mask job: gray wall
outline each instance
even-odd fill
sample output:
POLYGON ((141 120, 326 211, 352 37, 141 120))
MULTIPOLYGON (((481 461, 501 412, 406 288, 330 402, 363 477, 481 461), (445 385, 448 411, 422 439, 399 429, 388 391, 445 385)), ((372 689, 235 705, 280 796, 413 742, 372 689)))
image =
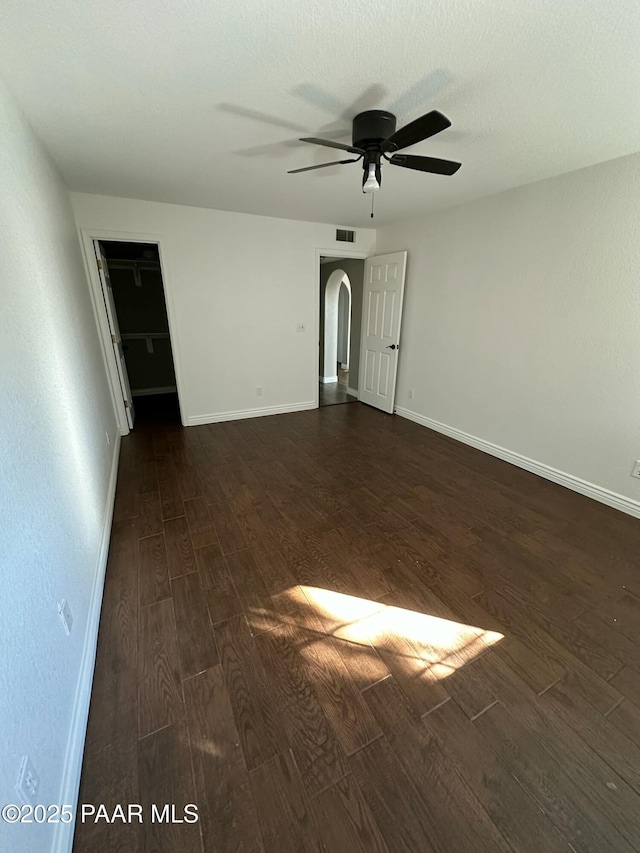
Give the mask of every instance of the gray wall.
POLYGON ((341 269, 347 273, 351 284, 352 294, 351 352, 350 359, 349 386, 358 391, 359 362, 361 335, 362 302, 364 270, 364 260, 345 258, 337 261, 321 264, 320 271, 320 336, 319 359, 319 375, 323 373, 322 367, 324 356, 324 297, 326 285, 329 277, 334 270, 341 269))
POLYGON ((349 317, 351 309, 350 299, 348 291, 343 281, 340 287, 339 293, 338 314, 337 347, 337 361, 342 364, 349 360, 348 354, 349 350, 348 341, 350 332, 349 323, 349 317))
MULTIPOLYGON (((212 422, 232 413, 255 412, 258 402, 255 387, 263 387, 259 408, 314 408, 317 391, 318 340, 313 327, 318 307, 319 273, 314 256, 318 246, 343 252, 346 244, 337 242, 335 225, 281 219, 169 204, 74 193, 72 197, 79 228, 162 235, 162 258, 182 414, 188 424, 212 422), (307 333, 298 334, 295 327, 304 322, 307 333)), ((371 229, 358 228, 358 252, 374 254, 375 232, 371 229)))
POLYGON ((638 202, 640 195, 640 153, 437 212, 421 220, 404 221, 378 229, 377 253, 408 250, 408 265, 396 402, 419 416, 546 467, 548 475, 574 477, 583 488, 601 487, 603 499, 618 501, 610 493, 623 495, 622 504, 640 515, 640 480, 629 475, 640 454, 640 337, 638 331, 640 316, 638 202))
MULTIPOLYGON (((103 534, 109 519, 107 490, 117 441, 116 422, 76 228, 67 192, 46 153, 0 82, 0 122, 3 137, 0 161, 0 231, 4 243, 0 261, 1 310, 0 315, 0 484, 0 645, 3 653, 0 674, 0 802, 16 802, 14 786, 22 757, 28 753, 41 779, 39 803, 69 803, 70 790, 60 790, 66 768, 81 756, 67 751, 80 676, 94 649, 90 605, 99 601, 99 559, 103 534), (65 634, 58 612, 58 602, 67 599, 74 620, 70 635, 65 634)), ((0 850, 20 853, 51 850, 55 824, 10 825, 0 821, 0 850)))

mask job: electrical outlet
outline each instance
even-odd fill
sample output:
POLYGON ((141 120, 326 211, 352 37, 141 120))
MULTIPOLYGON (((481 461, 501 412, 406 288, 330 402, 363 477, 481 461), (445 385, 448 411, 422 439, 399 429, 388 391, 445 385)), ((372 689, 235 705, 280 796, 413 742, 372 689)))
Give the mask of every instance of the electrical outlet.
POLYGON ((73 619, 68 602, 64 598, 59 604, 58 610, 62 623, 67 635, 70 635, 73 622, 73 619))
POLYGON ((409 399, 414 399, 415 395, 415 389, 411 388, 410 390, 409 388, 409 399))
POLYGON ((631 472, 631 476, 640 479, 640 460, 636 460, 631 472))
POLYGON ((296 331, 300 333, 304 333, 305 331, 305 324, 303 323, 298 323, 296 329, 296 331))
POLYGON ((106 443, 109 447, 110 446, 111 440, 108 430, 105 430, 105 435, 106 443))
POLYGON ((257 388, 256 386, 256 396, 262 396, 263 394, 263 388, 262 386, 258 386, 257 388))
POLYGON ((40 785, 40 779, 29 757, 25 755, 22 760, 17 781, 14 788, 25 805, 37 802, 37 797, 40 785))

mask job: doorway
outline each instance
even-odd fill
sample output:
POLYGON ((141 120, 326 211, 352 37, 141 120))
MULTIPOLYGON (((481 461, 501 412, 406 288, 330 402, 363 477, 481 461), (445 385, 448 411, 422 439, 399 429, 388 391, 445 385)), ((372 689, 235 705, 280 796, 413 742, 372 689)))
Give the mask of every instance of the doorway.
POLYGON ((145 423, 164 422, 181 423, 175 372, 158 244, 104 240, 93 240, 109 328, 117 365, 119 384, 125 407, 129 428, 145 423))
POLYGON ((357 402, 358 397, 360 337, 364 260, 355 258, 320 256, 320 330, 319 353, 319 406, 357 402))

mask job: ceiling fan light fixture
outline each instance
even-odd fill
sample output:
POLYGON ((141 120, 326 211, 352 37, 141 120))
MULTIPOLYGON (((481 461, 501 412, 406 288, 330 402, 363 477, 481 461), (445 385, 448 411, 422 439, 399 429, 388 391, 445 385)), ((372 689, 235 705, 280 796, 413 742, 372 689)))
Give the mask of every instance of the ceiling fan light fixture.
POLYGON ((380 185, 376 177, 376 166, 374 162, 368 165, 369 171, 367 179, 363 186, 363 192, 367 193, 371 193, 376 191, 380 189, 380 185))
POLYGON ((461 167, 461 163, 432 157, 396 153, 434 136, 451 126, 450 120, 437 110, 432 110, 397 130, 395 116, 383 110, 368 110, 355 116, 352 123, 352 146, 336 141, 312 137, 302 137, 299 141, 349 152, 356 157, 290 170, 291 174, 355 162, 363 160, 363 192, 372 195, 372 208, 374 195, 381 187, 383 158, 391 165, 416 171, 441 175, 454 175, 461 167))

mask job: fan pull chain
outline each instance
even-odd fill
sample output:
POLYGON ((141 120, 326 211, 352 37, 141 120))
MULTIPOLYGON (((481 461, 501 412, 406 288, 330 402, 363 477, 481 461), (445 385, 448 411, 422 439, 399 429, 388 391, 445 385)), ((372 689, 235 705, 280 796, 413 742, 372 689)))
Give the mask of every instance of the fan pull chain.
POLYGON ((374 216, 374 205, 375 193, 371 193, 371 203, 372 201, 371 208, 371 212, 370 216, 373 220, 374 216))

